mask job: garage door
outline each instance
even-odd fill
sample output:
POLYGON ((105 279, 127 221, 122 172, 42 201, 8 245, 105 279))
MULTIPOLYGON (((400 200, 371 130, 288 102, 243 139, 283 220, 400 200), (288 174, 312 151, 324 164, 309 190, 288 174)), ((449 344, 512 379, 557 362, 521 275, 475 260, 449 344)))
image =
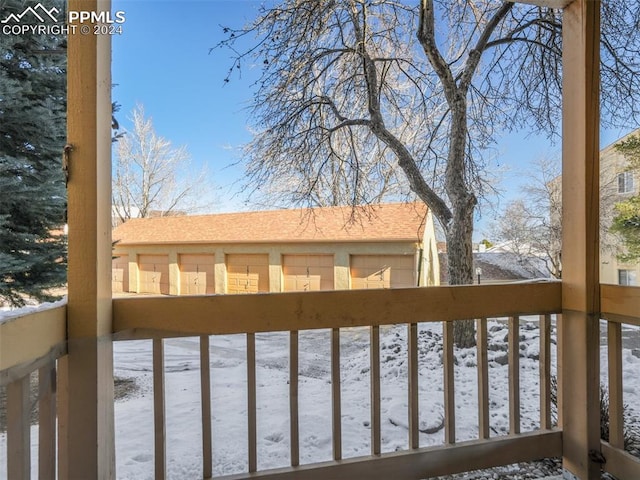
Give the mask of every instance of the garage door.
POLYGON ((121 293, 129 291, 129 275, 128 256, 119 256, 112 259, 112 293, 121 293))
POLYGON ((415 286, 414 264, 415 260, 413 255, 353 255, 351 258, 351 281, 352 289, 393 288, 411 287, 415 286))
POLYGON ((215 293, 214 273, 215 263, 215 255, 199 254, 184 254, 179 256, 180 272, 180 295, 196 295, 211 294, 215 293))
POLYGON ((169 294, 169 276, 168 255, 139 255, 138 262, 140 277, 140 293, 169 294))
POLYGON ((269 292, 269 272, 268 255, 250 254, 231 254, 227 256, 227 294, 269 292))
POLYGON ((330 290, 334 290, 334 259, 332 255, 283 255, 283 263, 284 291, 307 291, 330 290))

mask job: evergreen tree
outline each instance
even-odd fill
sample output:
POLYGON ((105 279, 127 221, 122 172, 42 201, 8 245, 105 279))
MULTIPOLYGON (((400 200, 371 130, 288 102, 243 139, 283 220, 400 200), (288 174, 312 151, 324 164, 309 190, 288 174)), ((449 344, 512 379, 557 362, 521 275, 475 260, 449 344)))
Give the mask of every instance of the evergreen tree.
POLYGON ((611 231, 620 235, 626 251, 618 255, 619 260, 626 263, 634 263, 640 261, 640 195, 636 195, 623 202, 616 204, 615 209, 617 214, 613 220, 611 231))
MULTIPOLYGON (((26 34, 20 35, 0 34, 0 302, 16 306, 23 305, 25 295, 46 301, 52 298, 47 292, 49 288, 63 285, 66 281, 66 237, 61 233, 65 221, 66 195, 65 182, 61 167, 61 156, 66 136, 66 40, 64 36, 26 34)), ((19 14, 28 6, 35 6, 36 2, 11 1, 3 2, 2 18, 11 13, 19 14)), ((63 13, 63 3, 56 0, 55 5, 63 13)))

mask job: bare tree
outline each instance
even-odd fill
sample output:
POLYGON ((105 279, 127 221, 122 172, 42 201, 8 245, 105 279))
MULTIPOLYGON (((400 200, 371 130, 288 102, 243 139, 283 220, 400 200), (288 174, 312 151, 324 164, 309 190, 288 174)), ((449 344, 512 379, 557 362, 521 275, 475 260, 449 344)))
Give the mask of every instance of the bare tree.
POLYGON ((139 105, 133 110, 131 120, 134 128, 130 131, 122 131, 115 145, 116 155, 114 164, 113 203, 116 214, 121 222, 131 218, 143 218, 153 216, 161 216, 192 212, 205 206, 202 193, 207 191, 207 181, 205 169, 194 175, 191 170, 190 157, 185 146, 174 149, 170 141, 156 134, 151 118, 145 118, 143 106, 139 105))
MULTIPOLYGON (((249 184, 272 185, 282 178, 298 180, 288 199, 293 203, 313 202, 314 187, 332 171, 339 171, 350 194, 340 197, 352 204, 366 203, 378 197, 379 178, 372 174, 365 162, 378 162, 385 168, 398 166, 409 189, 429 206, 444 231, 448 246, 448 271, 451 284, 472 284, 472 239, 474 210, 488 188, 483 176, 486 149, 494 141, 495 131, 528 125, 553 133, 560 123, 561 83, 561 11, 536 6, 484 0, 420 0, 418 7, 394 0, 346 0, 342 1, 284 0, 271 7, 264 7, 255 21, 241 29, 224 28, 229 37, 219 45, 230 47, 233 57, 230 75, 247 62, 257 62, 263 67, 252 109, 258 133, 247 151, 249 184), (248 36, 256 39, 252 47, 244 51, 237 40, 248 36), (391 155, 370 154, 383 151, 391 155)), ((604 3, 602 92, 604 120, 637 118, 640 81, 638 74, 638 4, 619 0, 604 3)), ((455 344, 466 347, 474 343, 473 323, 456 324, 455 344)))
POLYGON ((533 169, 529 172, 531 180, 523 189, 524 197, 509 202, 491 227, 490 238, 495 242, 503 242, 521 264, 525 264, 533 258, 539 258, 544 261, 548 272, 553 278, 561 278, 561 218, 562 214, 560 164, 558 160, 544 158, 535 162, 533 169))
MULTIPOLYGON (((508 243, 510 249, 522 263, 528 258, 538 257, 544 260, 549 274, 555 278, 561 278, 562 274, 561 252, 562 240, 562 179, 559 159, 543 158, 534 162, 532 166, 526 174, 531 180, 522 189, 523 196, 507 204, 500 214, 500 218, 491 227, 490 238, 495 241, 508 243)), ((617 176, 611 173, 614 166, 601 164, 600 185, 600 251, 615 251, 617 240, 609 231, 615 205, 617 198, 617 176)))

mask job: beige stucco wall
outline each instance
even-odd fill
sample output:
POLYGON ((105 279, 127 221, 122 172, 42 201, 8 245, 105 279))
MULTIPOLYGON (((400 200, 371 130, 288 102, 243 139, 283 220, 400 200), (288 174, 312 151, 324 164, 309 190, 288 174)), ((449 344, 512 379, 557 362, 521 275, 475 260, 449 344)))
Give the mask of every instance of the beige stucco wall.
MULTIPOLYGON (((639 129, 620 139, 600 151, 600 215, 601 219, 600 240, 600 283, 611 284, 618 284, 618 270, 635 270, 638 284, 640 285, 640 263, 634 264, 626 264, 619 262, 616 257, 618 252, 624 251, 618 239, 608 231, 615 213, 614 208, 615 204, 625 200, 631 196, 640 192, 640 176, 635 172, 634 179, 634 192, 623 194, 618 193, 618 174, 626 170, 627 163, 623 155, 616 151, 615 145, 632 135, 640 135, 639 129)), ((551 221, 557 224, 562 220, 558 217, 552 217, 551 221)), ((561 176, 553 180, 553 183, 561 182, 561 176)), ((557 187, 554 192, 560 196, 561 190, 557 187)))
MULTIPOLYGON (((632 264, 627 264, 619 262, 616 257, 617 253, 624 251, 618 239, 607 231, 615 214, 613 208, 616 203, 624 201, 633 195, 638 195, 640 191, 640 179, 638 174, 634 173, 634 192, 618 194, 618 174, 624 172, 627 167, 627 162, 623 156, 615 150, 615 145, 628 137, 624 137, 601 151, 600 158, 601 163, 600 167, 601 172, 600 180, 601 184, 601 215, 602 219, 600 263, 600 283, 618 284, 618 270, 632 270, 636 272, 637 282, 640 282, 640 263, 632 264)), ((640 134, 639 129, 629 135, 640 134)))
POLYGON ((423 251, 422 256, 422 268, 418 268, 421 273, 418 284, 421 286, 437 286, 440 282, 440 267, 437 250, 437 245, 435 232, 435 228, 431 211, 428 211, 424 232, 422 247, 423 251))
POLYGON ((266 254, 269 258, 269 287, 272 292, 283 292, 282 256, 288 254, 331 254, 334 258, 334 289, 350 289, 350 256, 355 255, 373 254, 380 255, 413 255, 418 269, 419 249, 423 247, 420 285, 436 285, 439 278, 439 265, 437 259, 435 237, 432 221, 429 216, 425 230, 424 243, 412 242, 388 242, 310 243, 246 244, 192 245, 187 244, 173 245, 125 245, 117 244, 114 249, 114 255, 129 255, 129 292, 139 292, 139 270, 137 262, 138 255, 153 254, 169 255, 170 295, 180 295, 180 269, 179 262, 180 254, 211 254, 215 256, 214 280, 216 293, 226 293, 227 287, 226 256, 232 254, 266 254))

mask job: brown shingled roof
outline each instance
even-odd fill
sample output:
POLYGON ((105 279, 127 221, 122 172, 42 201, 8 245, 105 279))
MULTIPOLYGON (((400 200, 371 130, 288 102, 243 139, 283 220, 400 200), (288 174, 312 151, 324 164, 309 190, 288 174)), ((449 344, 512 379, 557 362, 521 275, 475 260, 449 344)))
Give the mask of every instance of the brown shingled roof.
POLYGON ((247 212, 209 215, 132 219, 114 229, 112 239, 122 245, 128 244, 227 243, 318 242, 337 241, 422 241, 427 207, 421 203, 395 203, 366 207, 358 207, 353 213, 351 207, 335 207, 247 212))

